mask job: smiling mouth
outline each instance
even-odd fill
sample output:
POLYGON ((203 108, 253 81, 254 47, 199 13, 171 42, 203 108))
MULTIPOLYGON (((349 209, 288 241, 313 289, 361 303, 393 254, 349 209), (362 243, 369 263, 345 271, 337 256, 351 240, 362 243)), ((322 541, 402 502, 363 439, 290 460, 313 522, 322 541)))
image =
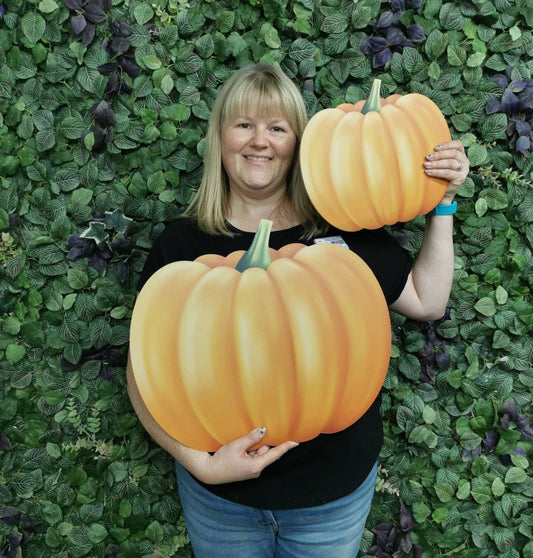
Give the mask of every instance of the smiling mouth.
POLYGON ((271 160, 272 159, 268 157, 254 156, 245 156, 246 159, 251 161, 266 162, 271 160))

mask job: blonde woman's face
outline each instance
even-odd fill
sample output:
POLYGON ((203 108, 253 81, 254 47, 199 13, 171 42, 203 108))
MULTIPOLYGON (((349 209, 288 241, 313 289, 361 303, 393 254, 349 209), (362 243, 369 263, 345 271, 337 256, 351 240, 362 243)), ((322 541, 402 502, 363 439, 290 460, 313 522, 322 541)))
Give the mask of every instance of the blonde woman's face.
POLYGON ((287 176, 295 155, 296 141, 296 136, 286 119, 278 115, 259 115, 255 110, 248 110, 241 114, 237 113, 222 129, 221 140, 222 163, 227 174, 231 191, 246 197, 265 198, 278 193, 286 187, 287 176))

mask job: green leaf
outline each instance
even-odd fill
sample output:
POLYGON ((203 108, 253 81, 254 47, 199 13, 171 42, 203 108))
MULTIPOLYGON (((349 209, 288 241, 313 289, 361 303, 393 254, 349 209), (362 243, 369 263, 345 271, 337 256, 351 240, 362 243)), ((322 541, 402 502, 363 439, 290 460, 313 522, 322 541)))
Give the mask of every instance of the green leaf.
POLYGON ((496 309, 495 304, 493 299, 489 297, 482 297, 473 307, 481 314, 485 316, 494 316, 496 313, 496 309))
POLYGON ((267 22, 262 24, 260 32, 261 36, 265 42, 270 48, 277 49, 281 46, 281 41, 277 31, 271 24, 267 22))
POLYGON ((26 353, 26 348, 20 345, 14 344, 9 344, 6 349, 5 353, 5 357, 8 362, 13 365, 19 362, 25 357, 26 353))
POLYGON ((149 55, 142 58, 142 62, 145 64, 148 69, 155 70, 161 67, 162 65, 161 61, 157 56, 153 55, 149 55))
POLYGON ((43 13, 51 13, 55 11, 59 7, 57 3, 53 0, 41 0, 41 1, 38 6, 40 11, 43 13))
POLYGON ((89 335, 92 345, 97 349, 101 349, 110 342, 111 334, 111 327, 107 321, 103 318, 99 317, 93 320, 89 326, 89 335))
POLYGON ((143 25, 152 19, 154 15, 154 11, 148 3, 141 3, 134 6, 133 13, 136 20, 139 25, 143 25))
POLYGON ((43 17, 31 10, 25 13, 21 20, 21 27, 24 34, 29 41, 33 44, 37 43, 43 35, 46 28, 46 23, 43 17))
POLYGON ((520 468, 516 467, 511 467, 507 472, 505 476, 505 484, 518 484, 526 481, 528 478, 527 472, 520 468))

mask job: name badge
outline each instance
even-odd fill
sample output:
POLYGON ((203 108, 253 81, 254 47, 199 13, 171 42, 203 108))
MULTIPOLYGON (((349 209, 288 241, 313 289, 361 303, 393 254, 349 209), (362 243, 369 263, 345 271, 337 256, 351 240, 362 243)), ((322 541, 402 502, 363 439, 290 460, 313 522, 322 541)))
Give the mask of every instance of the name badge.
POLYGON ((329 237, 319 238, 314 239, 314 243, 316 244, 327 243, 336 244, 346 248, 349 249, 349 247, 345 241, 341 236, 333 236, 329 237))

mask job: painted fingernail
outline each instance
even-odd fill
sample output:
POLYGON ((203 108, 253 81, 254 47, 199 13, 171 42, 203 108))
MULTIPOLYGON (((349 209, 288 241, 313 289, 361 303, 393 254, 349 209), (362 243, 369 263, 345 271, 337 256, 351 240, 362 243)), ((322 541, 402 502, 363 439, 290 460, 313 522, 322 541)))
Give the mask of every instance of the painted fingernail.
POLYGON ((264 436, 264 435, 266 432, 266 428, 264 427, 260 427, 259 429, 258 427, 258 432, 260 436, 264 436))
POLYGON ((298 446, 300 444, 296 442, 293 442, 291 446, 291 450, 292 449, 298 446))
POLYGON ((432 159, 434 155, 432 154, 428 154, 427 157, 428 159, 432 159))
POLYGON ((441 149, 442 146, 440 144, 436 146, 435 147, 436 151, 437 150, 441 149))
POLYGON ((426 168, 430 168, 432 166, 431 162, 425 162, 424 165, 426 168))

